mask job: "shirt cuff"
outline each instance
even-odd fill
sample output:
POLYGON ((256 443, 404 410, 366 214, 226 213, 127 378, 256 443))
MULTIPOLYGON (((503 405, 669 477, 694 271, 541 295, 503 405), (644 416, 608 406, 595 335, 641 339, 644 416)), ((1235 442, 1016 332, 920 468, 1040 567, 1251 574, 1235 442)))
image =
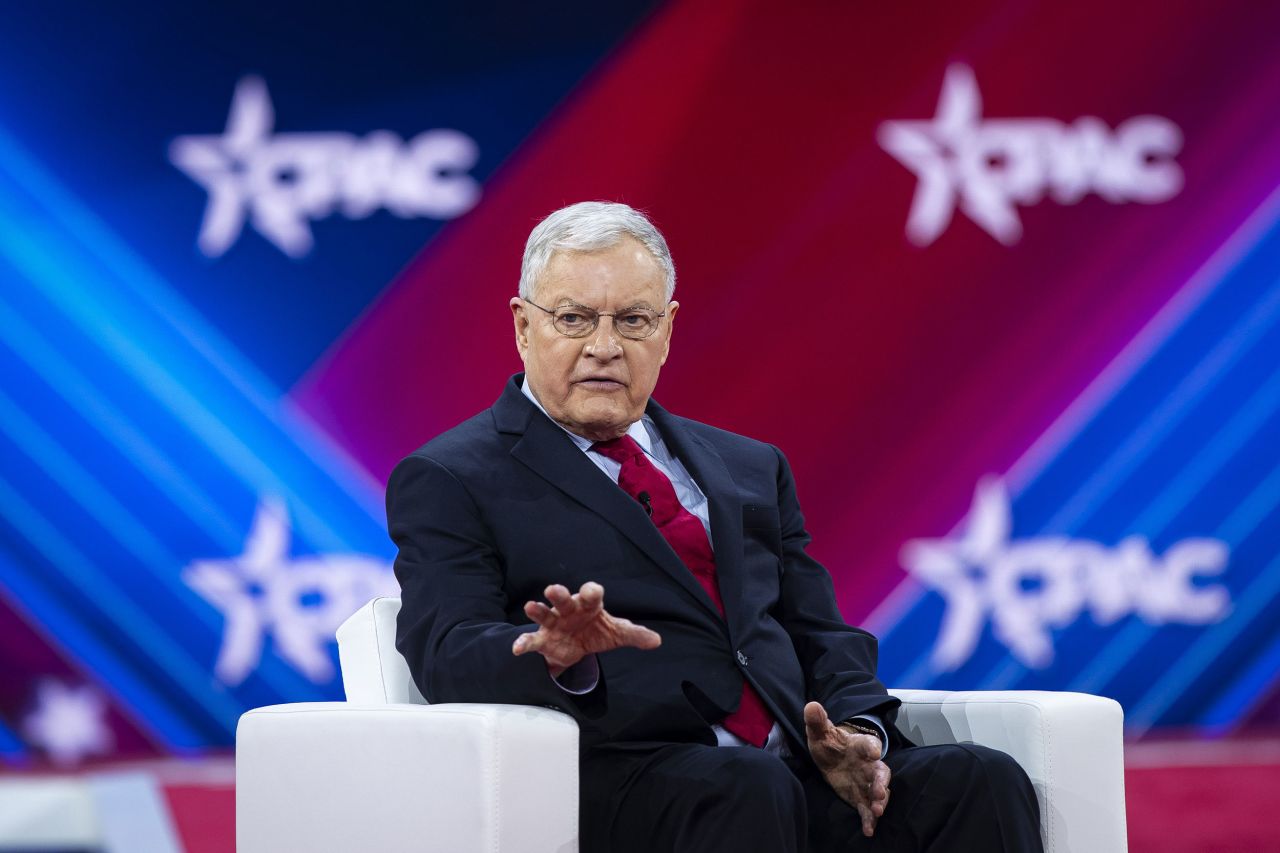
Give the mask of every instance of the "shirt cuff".
POLYGON ((886 729, 883 723, 876 717, 869 715, 859 715, 849 718, 848 722, 857 721, 861 723, 866 724, 875 729, 879 732, 881 741, 882 749, 881 759, 887 756, 889 749, 889 743, 886 729))
POLYGON ((593 654, 584 658, 576 664, 566 669, 558 676, 552 678, 560 688, 566 692, 576 695, 582 695, 590 692, 595 689, 599 681, 600 671, 597 657, 593 654))

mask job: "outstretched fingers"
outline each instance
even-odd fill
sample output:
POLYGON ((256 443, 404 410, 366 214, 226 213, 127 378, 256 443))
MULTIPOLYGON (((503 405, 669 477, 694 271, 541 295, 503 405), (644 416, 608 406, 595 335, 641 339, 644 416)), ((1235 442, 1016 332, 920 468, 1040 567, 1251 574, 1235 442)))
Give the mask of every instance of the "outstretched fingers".
POLYGON ((579 591, 578 596, 584 606, 594 609, 601 607, 604 595, 604 588, 598 583, 589 581, 583 584, 579 591))
POLYGON ((604 609, 604 588, 596 582, 583 583, 578 593, 572 593, 563 585, 551 584, 544 591, 547 602, 529 601, 523 606, 524 614, 539 627, 533 633, 523 633, 513 641, 513 654, 520 655, 533 651, 541 651, 550 660, 554 659, 567 666, 584 655, 626 646, 642 649, 653 649, 661 645, 661 637, 651 629, 635 624, 626 619, 614 617, 604 609))
POLYGON ((632 647, 644 650, 649 650, 659 647, 662 641, 658 633, 646 627, 638 625, 626 619, 614 618, 620 645, 632 647))
POLYGON ((514 655, 519 656, 529 652, 540 650, 545 644, 548 636, 547 632, 553 629, 560 618, 556 611, 541 602, 529 601, 524 606, 523 610, 530 620, 540 627, 534 632, 520 634, 513 643, 512 650, 514 655))
POLYGON ((571 603, 573 597, 569 591, 565 586, 558 584, 553 584, 546 587, 543 594, 553 607, 560 609, 571 603))
POLYGON ((524 612, 533 622, 541 626, 551 628, 559 618, 559 614, 553 609, 541 602, 533 601, 529 601, 524 606, 524 612))
POLYGON ((549 585, 544 591, 544 595, 550 603, 552 612, 572 624, 585 624, 595 618, 602 609, 604 591, 602 586, 593 582, 586 582, 577 593, 571 593, 565 586, 558 584, 549 585))
POLYGON ((593 582, 587 582, 581 588, 579 592, 568 597, 563 605, 558 605, 558 608, 566 618, 570 618, 580 625, 587 625, 598 619, 603 611, 603 587, 593 582))
POLYGON ((513 655, 520 656, 530 652, 540 651, 545 644, 547 635, 544 630, 540 629, 530 633, 522 633, 513 641, 512 651, 513 655))

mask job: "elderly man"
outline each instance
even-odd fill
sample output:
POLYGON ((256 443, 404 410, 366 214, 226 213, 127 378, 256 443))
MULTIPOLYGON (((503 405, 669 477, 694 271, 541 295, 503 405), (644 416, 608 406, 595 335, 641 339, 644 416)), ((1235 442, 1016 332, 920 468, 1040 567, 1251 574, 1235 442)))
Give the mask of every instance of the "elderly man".
POLYGON ((396 642, 428 701, 518 703, 560 708, 581 726, 581 845, 584 851, 698 851, 1039 850, 1038 808, 1027 776, 1004 754, 977 746, 914 747, 893 725, 896 704, 876 678, 876 640, 840 618, 827 571, 805 553, 808 540, 788 463, 777 448, 665 412, 651 397, 669 350, 680 303, 673 301, 676 273, 664 238, 642 214, 621 204, 580 203, 555 212, 533 230, 525 250, 518 297, 511 299, 516 345, 526 371, 511 378, 495 405, 430 442, 400 463, 388 483, 387 505, 403 599, 396 642))

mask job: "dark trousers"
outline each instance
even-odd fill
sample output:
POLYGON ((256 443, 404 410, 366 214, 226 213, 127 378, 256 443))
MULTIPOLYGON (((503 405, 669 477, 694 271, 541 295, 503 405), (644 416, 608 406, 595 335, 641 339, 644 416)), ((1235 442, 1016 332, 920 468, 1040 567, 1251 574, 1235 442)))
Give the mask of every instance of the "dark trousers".
POLYGON ((1042 851, 1038 803, 1026 773, 1004 753, 974 744, 894 748, 885 760, 891 771, 890 802, 871 839, 862 835, 859 814, 839 798, 808 760, 781 759, 757 749, 670 743, 648 749, 600 755, 584 761, 582 781, 582 853, 858 853, 873 851, 995 853, 999 851, 1042 851))

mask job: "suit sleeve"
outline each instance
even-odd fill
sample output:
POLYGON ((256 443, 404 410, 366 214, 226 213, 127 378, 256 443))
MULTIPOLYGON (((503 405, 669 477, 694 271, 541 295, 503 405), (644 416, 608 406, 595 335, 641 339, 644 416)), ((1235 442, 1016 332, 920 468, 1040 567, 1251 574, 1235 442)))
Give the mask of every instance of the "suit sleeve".
POLYGON ((806 549, 811 539, 805 528, 790 467, 782 453, 773 447, 778 459, 777 481, 782 550, 782 588, 777 617, 791 638, 805 676, 807 700, 820 701, 833 721, 842 721, 861 715, 876 715, 891 730, 899 700, 890 696, 876 675, 878 642, 869 632, 847 625, 838 608, 830 574, 823 566, 807 554, 806 549))
POLYGON ((517 657, 511 651, 516 636, 536 629, 509 600, 504 590, 503 557, 472 495, 450 470, 431 458, 415 454, 402 461, 391 474, 387 490, 388 531, 398 550, 394 570, 401 587, 402 604, 397 624, 397 648, 404 656, 417 686, 429 702, 474 702, 543 705, 576 715, 603 699, 603 684, 583 696, 565 691, 550 677, 543 656, 533 653, 517 657), (512 624, 513 612, 523 624, 512 624))

